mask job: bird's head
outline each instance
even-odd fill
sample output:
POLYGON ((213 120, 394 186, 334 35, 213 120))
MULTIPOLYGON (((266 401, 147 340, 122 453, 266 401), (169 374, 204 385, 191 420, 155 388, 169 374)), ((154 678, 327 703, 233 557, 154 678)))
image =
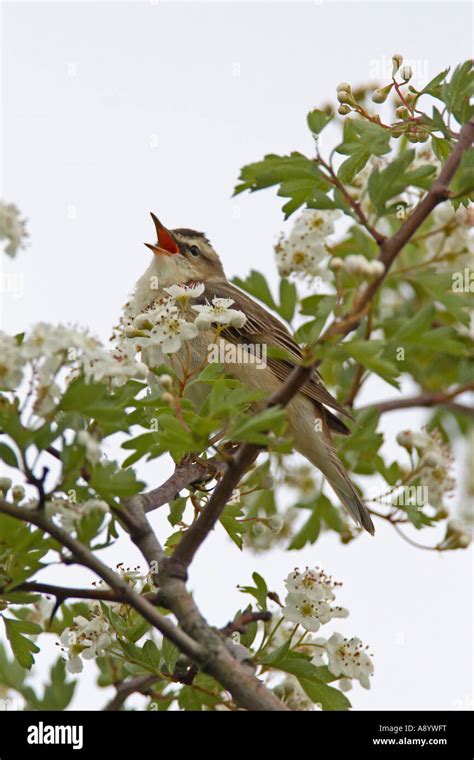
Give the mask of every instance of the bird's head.
POLYGON ((156 230, 157 240, 155 244, 145 244, 153 253, 157 257, 156 261, 161 285, 165 287, 174 284, 184 284, 195 281, 208 283, 225 277, 220 259, 204 233, 185 228, 179 228, 170 230, 165 227, 152 212, 151 214, 156 230))

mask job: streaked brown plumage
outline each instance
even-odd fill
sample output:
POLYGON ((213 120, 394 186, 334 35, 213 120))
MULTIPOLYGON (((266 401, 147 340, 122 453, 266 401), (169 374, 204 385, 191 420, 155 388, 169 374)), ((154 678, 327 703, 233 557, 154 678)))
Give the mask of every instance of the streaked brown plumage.
MULTIPOLYGON (((205 283, 205 293, 192 303, 210 303, 214 297, 234 299, 233 308, 241 310, 248 318, 242 328, 228 327, 221 333, 220 341, 233 344, 262 344, 283 348, 287 353, 287 359, 268 358, 266 368, 258 369, 252 364, 226 362, 226 371, 248 386, 262 388, 269 395, 281 385, 301 357, 301 350, 283 323, 255 300, 228 282, 218 256, 204 234, 185 228, 167 230, 152 213, 158 239, 156 244, 146 244, 155 255, 151 264, 138 283, 128 309, 129 316, 135 316, 164 294, 163 288, 178 284, 205 283)), ((374 527, 367 509, 339 459, 331 439, 331 432, 346 435, 350 432, 344 423, 333 411, 350 417, 347 411, 326 389, 318 372, 314 369, 310 378, 288 405, 288 420, 295 448, 322 472, 341 501, 357 523, 373 535, 374 527), (319 427, 315 423, 318 418, 321 422, 319 427)), ((204 331, 187 347, 191 352, 191 366, 199 366, 206 357, 209 344, 215 339, 212 331, 204 331)), ((165 363, 166 359, 157 348, 151 352, 142 352, 144 361, 152 365, 165 363)))

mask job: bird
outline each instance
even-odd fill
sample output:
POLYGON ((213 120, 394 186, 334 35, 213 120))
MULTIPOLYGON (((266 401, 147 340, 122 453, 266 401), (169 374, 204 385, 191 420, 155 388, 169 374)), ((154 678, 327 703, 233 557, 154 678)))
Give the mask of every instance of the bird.
MULTIPOLYGON (((243 312, 247 318, 243 326, 226 325, 218 339, 228 346, 273 346, 284 350, 283 358, 268 357, 264 368, 255 366, 253 362, 226 361, 225 372, 248 387, 263 390, 267 398, 278 389, 301 359, 301 348, 282 321, 250 296, 228 281, 220 258, 205 234, 189 228, 167 229, 151 211, 157 238, 156 243, 144 243, 153 252, 153 259, 145 272, 136 284, 133 294, 126 307, 127 317, 132 319, 169 294, 164 289, 174 285, 189 286, 201 282, 204 286, 204 292, 193 302, 199 304, 211 303, 214 298, 232 299, 234 308, 243 312)), ((336 413, 351 418, 350 412, 326 389, 318 371, 313 369, 309 378, 287 406, 288 425, 295 449, 322 473, 342 504, 357 524, 373 535, 375 530, 369 513, 338 455, 332 440, 332 434, 350 435, 350 430, 336 413)), ((215 335, 212 331, 204 330, 187 343, 186 350, 191 369, 202 366, 215 335)), ((142 350, 142 361, 150 367, 168 363, 169 358, 156 346, 142 350)), ((223 351, 224 356, 233 356, 223 351)), ((202 387, 206 384, 194 384, 202 387)))

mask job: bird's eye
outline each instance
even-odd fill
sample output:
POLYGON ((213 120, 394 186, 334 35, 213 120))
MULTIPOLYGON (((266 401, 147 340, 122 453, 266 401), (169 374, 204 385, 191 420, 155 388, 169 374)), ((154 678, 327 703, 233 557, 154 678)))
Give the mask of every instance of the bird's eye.
POLYGON ((200 250, 198 246, 196 245, 192 245, 190 246, 189 247, 189 251, 193 257, 194 255, 195 257, 200 255, 200 250))

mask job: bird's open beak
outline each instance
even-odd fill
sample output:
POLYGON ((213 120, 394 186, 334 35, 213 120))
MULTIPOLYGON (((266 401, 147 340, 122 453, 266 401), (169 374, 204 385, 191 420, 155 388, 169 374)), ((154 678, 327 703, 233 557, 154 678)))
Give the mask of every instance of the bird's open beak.
POLYGON ((163 226, 153 212, 151 214, 155 227, 157 236, 157 244, 144 243, 155 255, 162 255, 171 256, 179 253, 179 247, 174 237, 170 231, 163 226))

